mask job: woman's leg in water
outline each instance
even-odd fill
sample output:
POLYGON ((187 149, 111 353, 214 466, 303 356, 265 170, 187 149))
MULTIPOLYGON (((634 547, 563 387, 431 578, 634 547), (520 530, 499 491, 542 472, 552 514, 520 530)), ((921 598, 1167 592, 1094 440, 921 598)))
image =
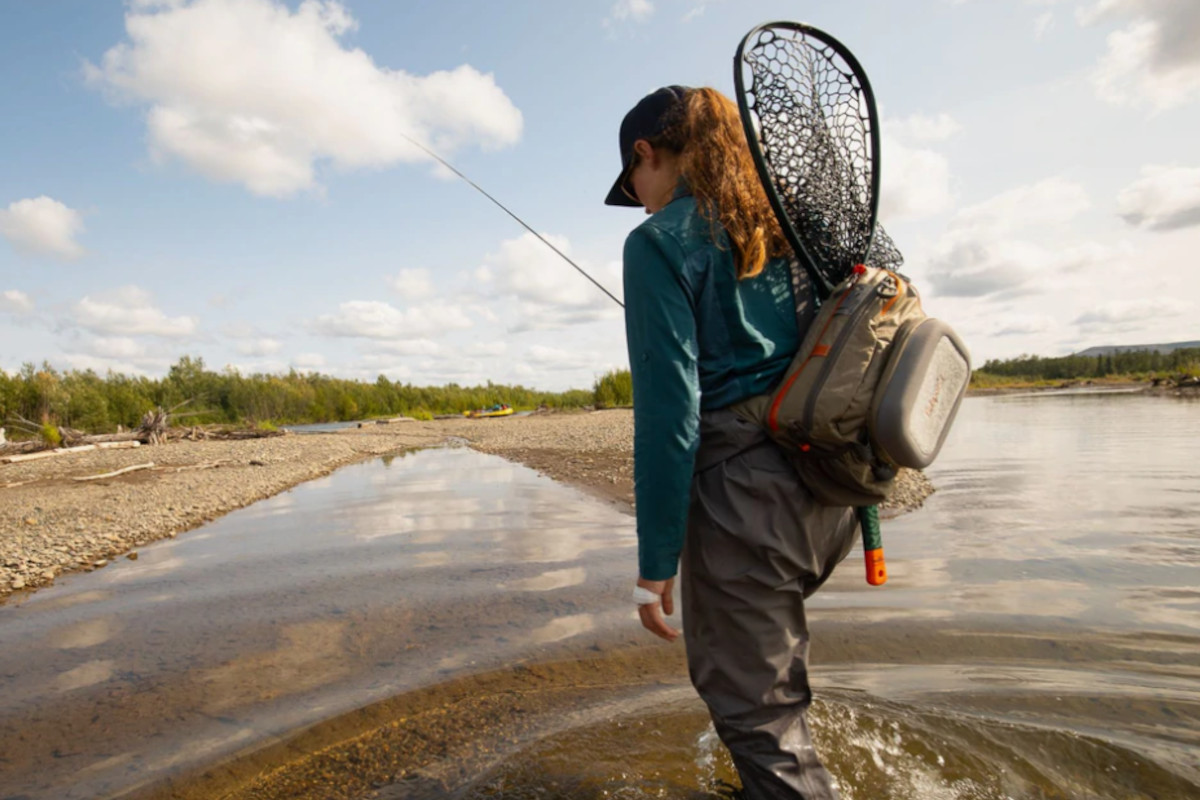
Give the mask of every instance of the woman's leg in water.
MULTIPOLYGON (((694 481, 687 542, 682 560, 682 608, 689 667, 693 684, 709 708, 717 732, 731 752, 748 797, 823 800, 838 797, 831 778, 813 748, 805 714, 812 698, 807 673, 808 635, 803 599, 822 583, 851 548, 856 524, 850 510, 818 506, 812 502, 782 453, 770 441, 764 441, 710 467, 700 469, 694 481)), ((719 417, 716 424, 702 424, 702 451, 716 439, 725 444, 732 437, 754 436, 742 423, 719 417)))

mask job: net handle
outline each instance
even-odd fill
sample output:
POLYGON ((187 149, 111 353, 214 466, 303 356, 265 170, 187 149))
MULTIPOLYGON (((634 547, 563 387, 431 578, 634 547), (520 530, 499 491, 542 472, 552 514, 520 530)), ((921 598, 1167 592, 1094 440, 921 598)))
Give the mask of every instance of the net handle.
POLYGON ((877 220, 880 177, 880 149, 878 116, 874 94, 864 69, 845 45, 820 29, 801 23, 785 21, 763 23, 749 31, 739 44, 734 57, 734 78, 737 103, 745 134, 755 166, 766 194, 787 240, 814 282, 814 287, 820 299, 824 300, 831 294, 834 287, 815 266, 818 261, 802 242, 785 210, 764 155, 746 96, 744 76, 744 53, 749 43, 756 37, 764 33, 774 34, 776 30, 792 31, 827 45, 846 62, 861 85, 867 112, 871 158, 871 170, 868 204, 868 234, 864 251, 859 260, 864 262, 870 252, 877 220))

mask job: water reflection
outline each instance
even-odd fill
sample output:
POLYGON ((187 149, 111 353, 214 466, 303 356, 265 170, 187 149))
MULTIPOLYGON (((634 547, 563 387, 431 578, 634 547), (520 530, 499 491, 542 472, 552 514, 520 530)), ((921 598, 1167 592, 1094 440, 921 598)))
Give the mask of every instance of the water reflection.
POLYGON ((511 589, 521 591, 545 591, 579 585, 583 583, 587 576, 586 568, 581 567, 548 571, 534 577, 513 581, 506 584, 500 584, 497 588, 502 590, 511 589))
POLYGON ((115 668, 115 662, 111 660, 95 660, 66 671, 57 676, 53 682, 53 691, 61 693, 95 685, 105 682, 113 675, 115 668))
MULTIPOLYGON (((938 462, 927 471, 937 490, 919 513, 885 522, 883 533, 892 579, 880 592, 882 604, 953 610, 957 615, 1070 616, 1082 625, 1123 628, 1152 624, 1194 634, 1200 630, 1200 615, 1183 613, 1188 607, 1169 593, 1200 585, 1200 459, 1195 459, 1193 439, 1179 432, 1200 429, 1200 406, 1162 398, 1114 394, 1057 396, 1043 395, 967 399, 938 462)), ((831 588, 848 592, 847 581, 862 581, 855 569, 837 572, 831 588)))
POLYGON ((528 634, 529 641, 539 644, 543 644, 561 641, 585 633, 593 631, 595 627, 595 617, 591 614, 577 614, 555 619, 546 624, 535 629, 528 634))
POLYGON ((222 518, 197 532, 141 549, 138 560, 117 560, 101 572, 72 575, 0 611, 0 797, 63 798, 104 796, 168 771, 212 759, 378 700, 467 671, 498 667, 568 646, 577 636, 625 627, 627 607, 610 586, 627 573, 634 541, 632 519, 517 465, 462 449, 424 451, 411 457, 355 465, 222 518))
POLYGON ((65 627, 54 633, 48 640, 49 646, 61 649, 74 649, 94 647, 107 641, 120 629, 120 624, 113 618, 98 618, 65 627))

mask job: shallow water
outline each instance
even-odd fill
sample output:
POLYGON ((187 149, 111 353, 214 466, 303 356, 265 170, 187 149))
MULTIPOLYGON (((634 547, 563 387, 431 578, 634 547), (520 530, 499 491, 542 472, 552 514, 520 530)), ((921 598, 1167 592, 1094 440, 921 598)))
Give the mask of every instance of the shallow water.
POLYGON ((136 561, 121 560, 96 573, 72 576, 0 609, 0 797, 99 797, 221 756, 371 702, 455 675, 556 652, 554 644, 625 624, 631 614, 611 578, 631 561, 634 542, 630 518, 519 466, 457 447, 355 465, 235 513, 179 538, 142 549, 136 561))
MULTIPOLYGON (((630 518, 503 460, 452 448, 350 467, 89 575, 72 576, 0 611, 0 797, 107 797, 240 754, 258 772, 295 761, 304 778, 282 789, 286 769, 250 788, 231 779, 212 792, 199 781, 175 785, 186 796, 276 797, 711 797, 733 773, 683 675, 677 646, 656 646, 641 634, 625 601, 634 548, 630 518), (476 674, 481 681, 432 699, 424 716, 389 704, 476 674), (514 674, 511 666, 550 658, 572 666, 514 674), (340 739, 354 739, 367 760, 336 757, 340 739), (419 734, 421 748, 411 737, 388 744, 394 731, 419 734), (286 744, 291 733, 314 722, 305 738, 286 744)), ((1200 423, 1200 404, 1137 396, 1044 395, 969 399, 931 477, 939 490, 920 512, 884 523, 891 581, 883 588, 867 587, 856 552, 811 603, 817 745, 847 798, 1186 798, 1200 795, 1200 469, 1191 453, 1200 423)))

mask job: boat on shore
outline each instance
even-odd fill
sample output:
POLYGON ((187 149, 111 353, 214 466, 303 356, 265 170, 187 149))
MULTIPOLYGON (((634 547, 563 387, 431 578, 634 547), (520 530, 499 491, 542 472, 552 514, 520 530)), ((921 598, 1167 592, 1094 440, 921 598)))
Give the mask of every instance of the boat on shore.
POLYGON ((487 408, 464 411, 463 416, 470 418, 487 418, 509 416, 515 412, 509 404, 497 404, 487 408))

